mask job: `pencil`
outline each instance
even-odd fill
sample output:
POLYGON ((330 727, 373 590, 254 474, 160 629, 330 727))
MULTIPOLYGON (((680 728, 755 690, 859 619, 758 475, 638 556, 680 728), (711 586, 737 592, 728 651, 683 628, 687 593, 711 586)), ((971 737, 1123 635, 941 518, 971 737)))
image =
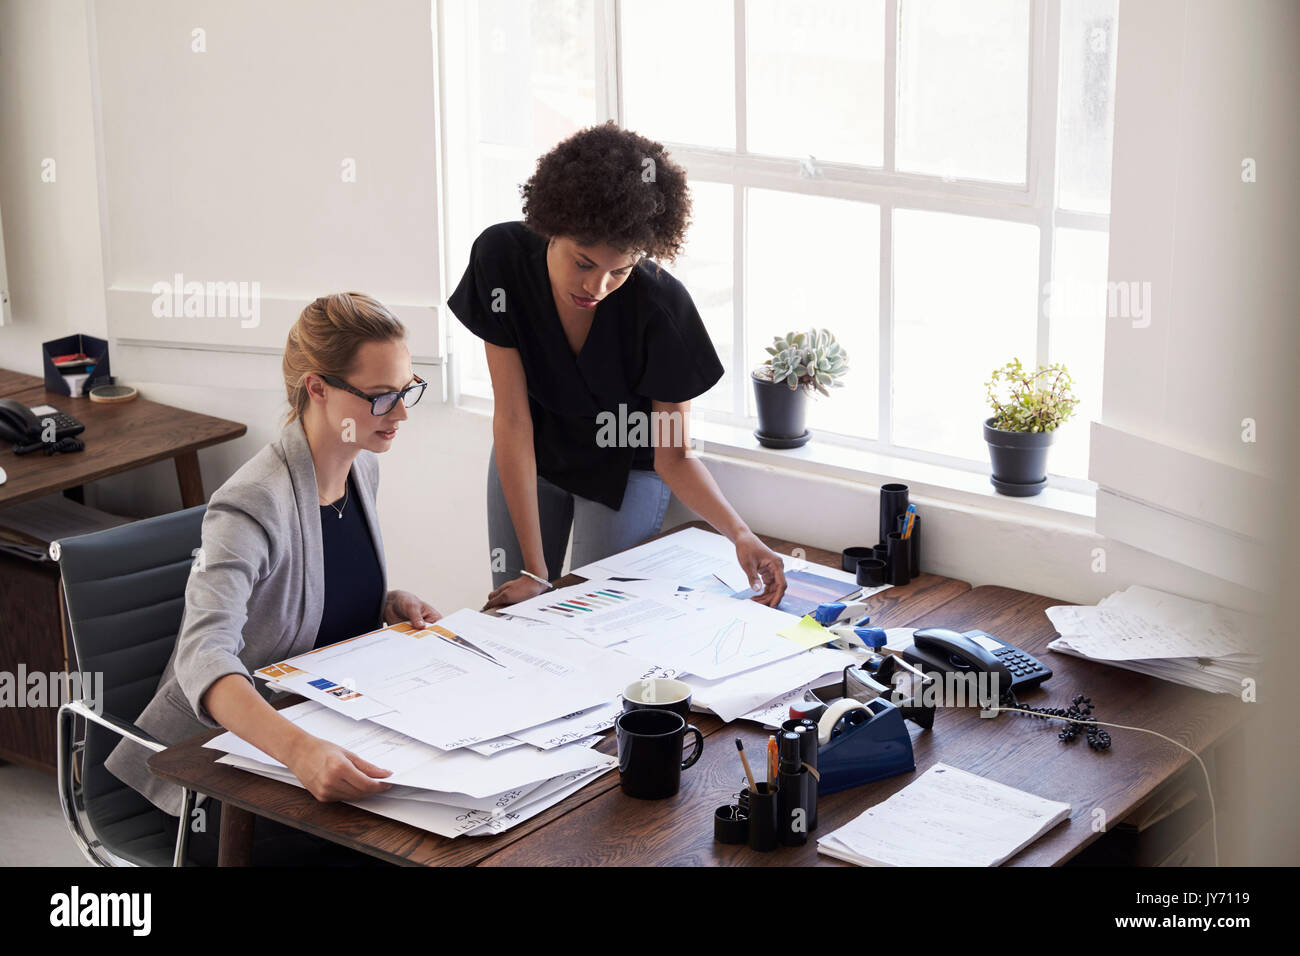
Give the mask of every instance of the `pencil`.
POLYGON ((756 794, 757 790, 756 785, 750 765, 744 750, 741 738, 735 738, 736 747, 739 752, 749 784, 751 794, 756 794))
POLYGON ((775 787, 777 772, 778 749, 775 735, 770 735, 768 745, 768 788, 770 793, 775 787))

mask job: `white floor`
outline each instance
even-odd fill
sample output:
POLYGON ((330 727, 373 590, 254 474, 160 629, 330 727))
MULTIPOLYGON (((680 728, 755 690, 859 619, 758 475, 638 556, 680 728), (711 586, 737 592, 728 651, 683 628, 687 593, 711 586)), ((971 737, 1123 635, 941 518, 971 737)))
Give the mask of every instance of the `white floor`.
POLYGON ((53 773, 13 764, 2 764, 0 768, 0 866, 89 866, 88 862, 77 848, 63 818, 53 773))

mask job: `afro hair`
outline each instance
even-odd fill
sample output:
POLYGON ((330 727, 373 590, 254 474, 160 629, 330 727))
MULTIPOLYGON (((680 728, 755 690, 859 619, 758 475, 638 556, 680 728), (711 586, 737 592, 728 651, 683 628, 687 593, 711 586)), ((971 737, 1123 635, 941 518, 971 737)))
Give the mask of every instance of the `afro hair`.
POLYGON ((545 237, 564 236, 585 244, 605 244, 626 252, 642 253, 653 259, 673 261, 681 253, 690 219, 691 202, 684 169, 673 162, 662 145, 610 122, 576 132, 539 158, 534 174, 522 186, 524 224, 545 237))

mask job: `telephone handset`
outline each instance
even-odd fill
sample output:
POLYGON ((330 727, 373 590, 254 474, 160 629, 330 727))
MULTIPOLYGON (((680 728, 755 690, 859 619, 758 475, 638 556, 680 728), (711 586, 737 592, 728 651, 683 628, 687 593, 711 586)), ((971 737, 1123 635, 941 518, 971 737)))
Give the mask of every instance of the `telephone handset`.
POLYGON ((43 441, 47 436, 43 435, 46 428, 46 421, 50 421, 54 428, 53 441, 81 433, 85 427, 83 423, 49 405, 41 405, 30 408, 12 399, 0 399, 0 439, 17 444, 43 441))
POLYGON ((986 672, 997 675, 1000 694, 1015 690, 1026 690, 1052 677, 1052 671, 1039 660, 1010 644, 980 630, 970 630, 960 633, 946 628, 930 627, 916 630, 912 636, 912 645, 902 650, 902 658, 926 671, 951 672, 986 672))

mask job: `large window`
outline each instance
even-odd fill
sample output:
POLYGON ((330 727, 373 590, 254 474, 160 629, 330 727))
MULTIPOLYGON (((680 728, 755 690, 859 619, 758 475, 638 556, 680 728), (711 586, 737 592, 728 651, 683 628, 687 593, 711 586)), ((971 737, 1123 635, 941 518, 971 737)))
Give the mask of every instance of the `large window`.
MULTIPOLYGON (((690 174, 695 215, 685 255, 669 267, 691 291, 727 370, 723 381, 694 404, 700 417, 748 425, 754 414, 750 374, 773 335, 814 326, 830 328, 851 353, 847 386, 811 403, 810 422, 820 439, 970 468, 987 467, 979 424, 986 414, 983 383, 994 368, 1017 356, 1027 365, 1064 361, 1082 400, 1077 418, 1059 436, 1050 462, 1062 484, 1082 486, 1087 472, 1087 421, 1100 414, 1117 0, 856 0, 699 2, 690 0, 440 0, 449 277, 458 280, 474 235, 488 224, 520 216, 518 189, 541 154, 572 131, 609 118, 663 143, 690 174)), ((462 394, 490 395, 480 344, 453 321, 456 384, 462 394)))

